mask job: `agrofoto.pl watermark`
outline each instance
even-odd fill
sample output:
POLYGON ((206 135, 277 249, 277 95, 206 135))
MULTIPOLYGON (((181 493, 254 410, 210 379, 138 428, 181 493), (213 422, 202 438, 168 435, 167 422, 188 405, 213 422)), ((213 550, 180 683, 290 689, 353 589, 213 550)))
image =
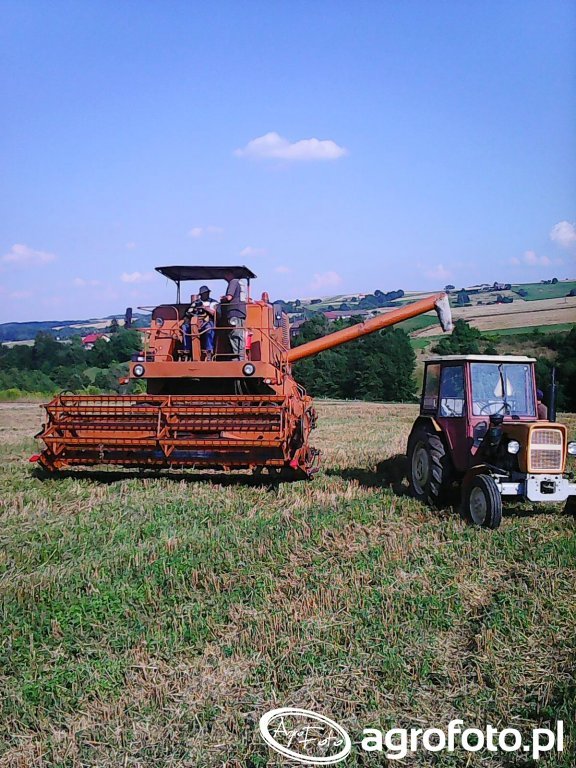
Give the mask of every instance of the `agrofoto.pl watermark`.
POLYGON ((332 719, 309 710, 297 708, 280 708, 269 711, 261 717, 259 724, 260 733, 271 749, 293 762, 310 766, 327 766, 342 763, 354 749, 384 757, 388 760, 402 760, 410 754, 422 751, 433 753, 461 750, 465 752, 522 752, 538 761, 543 754, 554 751, 561 752, 564 748, 564 721, 558 721, 554 728, 534 728, 526 738, 518 729, 509 727, 499 730, 488 724, 485 728, 465 727, 464 720, 452 719, 445 728, 394 728, 384 731, 374 728, 364 728, 360 739, 354 742, 346 730, 332 719))

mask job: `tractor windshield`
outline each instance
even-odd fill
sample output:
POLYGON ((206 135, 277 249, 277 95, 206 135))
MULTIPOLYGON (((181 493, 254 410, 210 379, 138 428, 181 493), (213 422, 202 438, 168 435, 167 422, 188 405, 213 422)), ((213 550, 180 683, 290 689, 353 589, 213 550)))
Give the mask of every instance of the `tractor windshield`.
POLYGON ((536 417, 532 371, 532 366, 522 363, 489 362, 491 363, 471 363, 472 409, 473 415, 489 416, 498 414, 503 416, 536 417))

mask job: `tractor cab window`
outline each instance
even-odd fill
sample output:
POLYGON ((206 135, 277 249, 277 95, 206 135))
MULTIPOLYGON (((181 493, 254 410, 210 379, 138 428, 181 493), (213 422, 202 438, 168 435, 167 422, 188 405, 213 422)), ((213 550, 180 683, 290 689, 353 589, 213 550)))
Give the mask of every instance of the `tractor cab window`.
POLYGON ((462 365, 444 367, 442 371, 440 386, 440 399, 439 416, 446 417, 462 417, 464 414, 464 394, 465 390, 464 383, 464 369, 462 365))
POLYGON ((531 366, 520 363, 471 363, 472 409, 473 415, 489 416, 494 415, 535 417, 536 413, 534 398, 533 379, 531 366))
POLYGON ((437 362, 426 365, 425 374, 425 379, 422 403, 422 410, 425 412, 436 413, 438 402, 438 396, 440 373, 440 366, 437 362))

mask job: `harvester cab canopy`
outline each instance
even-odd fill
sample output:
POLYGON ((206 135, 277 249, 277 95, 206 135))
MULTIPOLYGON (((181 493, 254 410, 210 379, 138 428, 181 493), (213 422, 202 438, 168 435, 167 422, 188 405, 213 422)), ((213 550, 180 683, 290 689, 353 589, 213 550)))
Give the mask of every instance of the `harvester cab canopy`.
POLYGON ((227 275, 231 275, 234 279, 246 279, 249 284, 250 279, 257 277, 252 271, 245 266, 192 266, 184 265, 182 266, 166 266, 156 267, 156 270, 163 275, 176 283, 179 296, 181 282, 197 280, 199 281, 218 280, 225 280, 227 275))

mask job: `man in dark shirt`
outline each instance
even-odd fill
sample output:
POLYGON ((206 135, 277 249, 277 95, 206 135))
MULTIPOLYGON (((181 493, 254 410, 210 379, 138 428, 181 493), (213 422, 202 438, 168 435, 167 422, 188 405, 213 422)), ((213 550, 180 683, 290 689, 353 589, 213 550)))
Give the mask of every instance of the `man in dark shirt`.
POLYGON ((221 304, 225 320, 230 328, 229 337, 230 343, 232 350, 232 360, 243 360, 245 357, 245 335, 246 305, 241 296, 241 286, 239 280, 235 278, 231 272, 226 272, 224 276, 228 283, 225 293, 221 300, 221 304))
POLYGON ((539 420, 548 420, 548 409, 546 405, 542 402, 544 395, 541 389, 537 389, 537 416, 539 420))

